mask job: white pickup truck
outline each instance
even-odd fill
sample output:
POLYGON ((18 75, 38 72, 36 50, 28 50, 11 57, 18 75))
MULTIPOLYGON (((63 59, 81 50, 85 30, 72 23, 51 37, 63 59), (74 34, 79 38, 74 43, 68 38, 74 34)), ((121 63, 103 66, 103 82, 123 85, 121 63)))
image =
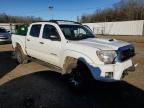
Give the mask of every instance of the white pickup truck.
POLYGON ((75 87, 78 87, 84 84, 85 81, 92 79, 110 82, 113 81, 119 81, 127 71, 129 71, 135 68, 133 64, 131 59, 135 54, 134 46, 131 44, 123 41, 112 39, 104 39, 96 38, 89 28, 79 23, 70 21, 58 20, 49 21, 33 23, 29 26, 28 31, 26 36, 16 35, 12 35, 12 45, 14 49, 17 60, 20 64, 26 63, 32 58, 52 65, 55 67, 59 68, 59 72, 63 75, 70 75, 69 78, 70 83, 75 87))

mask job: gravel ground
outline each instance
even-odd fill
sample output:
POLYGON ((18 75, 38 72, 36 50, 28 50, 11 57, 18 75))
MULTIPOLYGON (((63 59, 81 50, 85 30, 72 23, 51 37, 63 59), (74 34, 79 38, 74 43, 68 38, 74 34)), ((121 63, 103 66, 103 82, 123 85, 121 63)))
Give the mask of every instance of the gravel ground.
POLYGON ((135 72, 130 73, 129 75, 124 78, 122 82, 116 83, 109 83, 95 82, 87 87, 81 92, 76 92, 70 89, 64 79, 60 74, 51 71, 46 67, 45 67, 33 62, 26 64, 22 65, 18 65, 15 61, 11 56, 12 50, 11 45, 0 45, 0 108, 116 108, 126 107, 137 108, 144 108, 144 43, 141 39, 137 39, 138 41, 131 40, 128 36, 127 38, 120 38, 123 40, 127 40, 131 41, 136 47, 136 55, 133 59, 134 63, 138 63, 138 66, 135 72))

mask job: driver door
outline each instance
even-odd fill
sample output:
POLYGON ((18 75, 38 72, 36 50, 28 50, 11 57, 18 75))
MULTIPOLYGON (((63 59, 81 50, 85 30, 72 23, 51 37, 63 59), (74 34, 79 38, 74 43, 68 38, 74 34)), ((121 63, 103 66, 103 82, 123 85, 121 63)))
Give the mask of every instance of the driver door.
POLYGON ((60 36, 55 26, 47 24, 45 25, 44 26, 42 36, 40 40, 41 46, 40 44, 40 49, 43 56, 44 60, 45 61, 51 64, 53 64, 57 66, 60 66, 60 55, 62 51, 62 47, 61 40, 60 36))

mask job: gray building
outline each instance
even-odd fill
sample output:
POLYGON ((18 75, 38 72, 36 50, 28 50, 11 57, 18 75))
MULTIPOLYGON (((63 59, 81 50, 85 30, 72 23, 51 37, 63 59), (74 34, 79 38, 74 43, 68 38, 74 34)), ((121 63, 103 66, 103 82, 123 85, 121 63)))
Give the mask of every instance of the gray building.
POLYGON ((84 23, 84 25, 86 25, 90 27, 93 31, 95 34, 110 35, 129 35, 140 36, 144 35, 144 20, 138 20, 134 21, 128 21, 114 22, 110 22, 94 23, 84 23))

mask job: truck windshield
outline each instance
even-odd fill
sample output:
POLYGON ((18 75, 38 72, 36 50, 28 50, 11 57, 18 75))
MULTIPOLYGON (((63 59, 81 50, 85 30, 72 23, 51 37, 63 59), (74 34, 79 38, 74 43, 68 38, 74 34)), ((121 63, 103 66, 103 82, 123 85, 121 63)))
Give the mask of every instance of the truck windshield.
POLYGON ((66 39, 71 40, 80 40, 90 38, 95 38, 95 36, 91 33, 92 32, 85 27, 80 25, 60 25, 60 27, 66 39))

